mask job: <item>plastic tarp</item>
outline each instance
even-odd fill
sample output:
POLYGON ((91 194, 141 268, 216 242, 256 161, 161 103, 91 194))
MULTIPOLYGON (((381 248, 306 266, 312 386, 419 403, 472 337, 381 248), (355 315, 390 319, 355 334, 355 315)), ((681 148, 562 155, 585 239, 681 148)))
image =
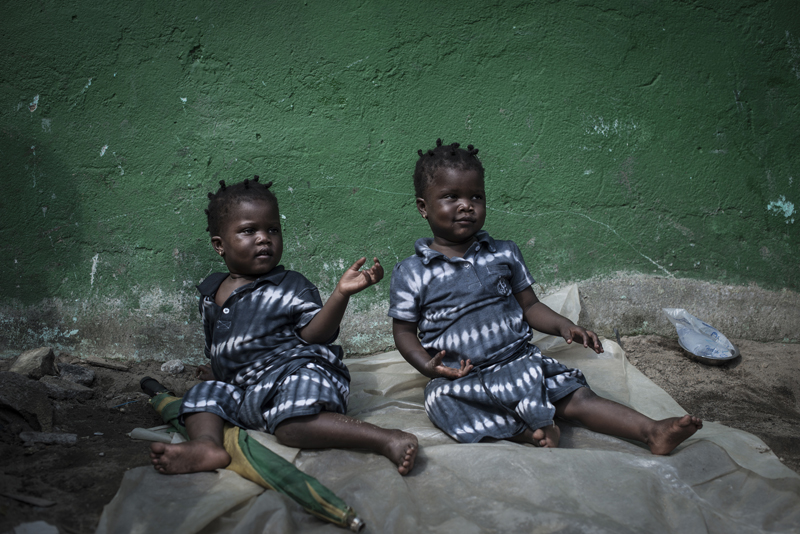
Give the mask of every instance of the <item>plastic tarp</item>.
MULTIPOLYGON (((751 434, 711 422, 668 456, 654 456, 642 445, 599 434, 563 422, 559 449, 543 449, 504 441, 466 445, 456 443, 430 423, 423 409, 423 389, 426 382, 396 351, 347 362, 352 375, 349 415, 381 426, 401 429, 418 435, 421 447, 412 474, 400 477, 391 461, 377 454, 348 450, 282 451, 300 469, 318 479, 351 505, 365 522, 367 533, 583 532, 602 533, 648 532, 707 533, 800 532, 800 476, 784 466, 763 442, 751 434)), ((117 495, 105 508, 97 530, 99 534, 128 532, 217 533, 345 532, 306 513, 295 503, 274 491, 267 491, 227 470, 186 475, 161 475, 148 466, 127 471, 117 495)), ((628 363, 618 344, 604 339, 605 353, 599 355, 551 337, 539 336, 533 341, 547 354, 583 371, 594 391, 657 419, 685 413, 673 399, 628 363)), ((572 286, 543 300, 552 308, 576 321, 579 311, 577 288, 572 286)), ((275 438, 251 431, 262 443, 271 444, 275 438)))

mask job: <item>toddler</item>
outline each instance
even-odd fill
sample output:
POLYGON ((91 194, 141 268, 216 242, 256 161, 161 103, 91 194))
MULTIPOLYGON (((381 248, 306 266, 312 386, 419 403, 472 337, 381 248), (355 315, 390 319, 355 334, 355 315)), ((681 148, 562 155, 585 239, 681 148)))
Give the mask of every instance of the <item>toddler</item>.
POLYGON ((412 470, 417 450, 417 439, 413 434, 385 429, 346 416, 350 376, 342 360, 342 348, 333 343, 350 296, 380 281, 384 271, 376 257, 372 266, 362 271, 366 258, 359 259, 346 271, 323 307, 317 288, 303 276, 280 265, 283 249, 280 214, 276 197, 256 176, 254 182, 249 180, 226 187, 224 180, 216 194, 209 193, 210 203, 206 211, 212 247, 224 260, 229 272, 209 275, 198 287, 201 296, 200 309, 205 335, 205 355, 211 359, 211 368, 202 365, 200 375, 209 380, 196 385, 184 396, 180 412, 191 441, 179 444, 152 443, 150 456, 156 471, 169 474, 208 471, 226 467, 231 460, 223 445, 223 423, 270 432, 284 445, 302 448, 362 448, 387 456, 404 476, 412 470))
POLYGON ((482 229, 486 216, 483 166, 477 157, 478 150, 471 145, 464 151, 457 142, 448 146, 437 140, 437 147, 424 153, 420 150, 414 176, 417 209, 429 225, 434 237, 416 240, 416 254, 397 264, 392 272, 390 309, 396 346, 405 359, 430 380, 425 389, 425 409, 433 423, 459 442, 474 443, 486 438, 505 439, 545 447, 558 447, 560 431, 553 421, 555 416, 580 422, 588 429, 645 443, 653 454, 667 454, 703 426, 699 418, 688 415, 656 421, 634 410, 593 393, 581 372, 542 355, 537 347, 529 343, 533 330, 562 337, 569 343, 575 341, 599 353, 604 352, 596 334, 572 323, 540 302, 531 287, 534 281, 515 242, 495 240, 482 229))

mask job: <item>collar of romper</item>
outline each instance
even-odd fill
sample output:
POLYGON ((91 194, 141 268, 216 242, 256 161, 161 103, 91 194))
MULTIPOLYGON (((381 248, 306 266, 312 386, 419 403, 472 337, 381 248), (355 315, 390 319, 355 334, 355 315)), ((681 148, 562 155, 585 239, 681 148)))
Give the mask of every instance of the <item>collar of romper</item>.
MULTIPOLYGON (((196 287, 202 296, 211 296, 215 294, 217 290, 224 280, 228 277, 229 273, 213 273, 206 278, 196 287)), ((268 273, 260 277, 250 284, 257 286, 266 283, 271 283, 275 285, 279 285, 288 272, 285 269, 282 265, 278 265, 268 273)))
MULTIPOLYGON (((438 257, 449 262, 454 261, 443 254, 430 248, 430 246, 433 242, 433 238, 419 238, 415 244, 415 251, 422 259, 423 264, 427 265, 433 259, 438 257)), ((497 251, 494 239, 485 230, 480 230, 475 234, 476 242, 485 245, 493 254, 497 251)), ((462 261, 460 258, 456 261, 462 261)))

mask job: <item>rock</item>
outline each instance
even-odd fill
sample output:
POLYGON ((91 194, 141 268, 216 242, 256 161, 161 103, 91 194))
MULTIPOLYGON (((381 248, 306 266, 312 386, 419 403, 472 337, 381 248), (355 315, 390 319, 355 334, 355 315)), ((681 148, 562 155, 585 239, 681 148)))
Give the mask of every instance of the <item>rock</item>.
POLYGON ((91 386, 95 379, 95 372, 92 370, 82 366, 67 364, 61 364, 58 366, 62 378, 87 387, 91 386))
POLYGON ((21 432, 19 436, 26 445, 37 443, 65 445, 70 446, 77 443, 77 435, 70 433, 35 432, 21 432))
POLYGON ((161 367, 161 372, 167 372, 173 375, 181 374, 184 370, 184 366, 181 361, 176 359, 165 362, 161 367))
POLYGON ((53 408, 48 397, 48 391, 45 385, 37 381, 31 380, 20 374, 9 372, 0 372, 0 409, 7 409, 20 415, 29 426, 37 430, 50 431, 53 425, 53 408))
POLYGON ((47 386, 47 393, 50 398, 60 400, 68 400, 72 399, 83 400, 87 400, 92 398, 94 394, 93 390, 82 385, 59 377, 45 376, 39 381, 47 386))
POLYGON ((41 347, 36 349, 23 352, 11 367, 10 371, 26 376, 32 379, 37 380, 46 375, 58 376, 58 370, 55 364, 55 356, 53 350, 49 347, 41 347))

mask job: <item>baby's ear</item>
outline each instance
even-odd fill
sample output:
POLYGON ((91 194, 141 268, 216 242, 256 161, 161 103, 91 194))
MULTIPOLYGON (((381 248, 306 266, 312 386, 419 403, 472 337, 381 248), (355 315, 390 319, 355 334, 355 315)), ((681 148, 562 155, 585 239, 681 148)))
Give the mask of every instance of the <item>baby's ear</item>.
POLYGON ((212 246, 219 255, 224 257, 224 248, 223 243, 221 237, 217 236, 213 236, 211 239, 212 246))
POLYGON ((417 208, 419 212, 424 219, 427 219, 427 211, 424 198, 418 197, 417 196, 416 202, 417 208))

